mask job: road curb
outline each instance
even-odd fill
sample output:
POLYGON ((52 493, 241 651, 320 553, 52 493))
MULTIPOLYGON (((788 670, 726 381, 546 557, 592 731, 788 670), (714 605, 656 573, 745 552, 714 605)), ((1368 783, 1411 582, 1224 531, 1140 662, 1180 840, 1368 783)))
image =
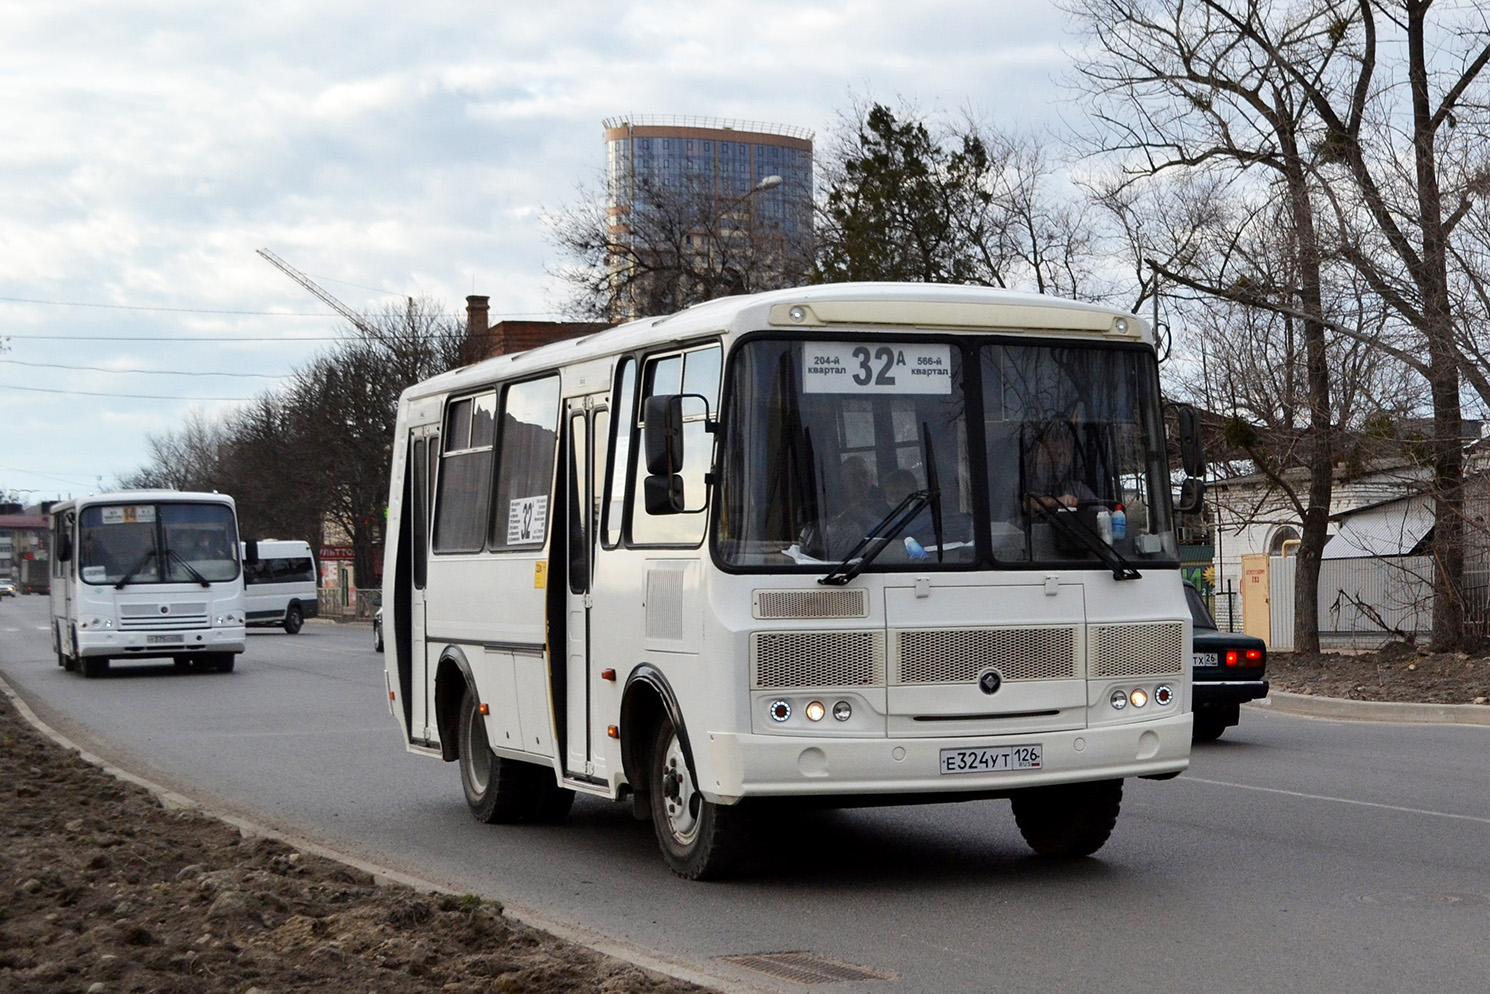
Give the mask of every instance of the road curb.
POLYGON ((1457 724, 1490 726, 1490 706, 1467 704, 1460 705, 1420 703, 1362 701, 1274 691, 1259 701, 1252 702, 1247 706, 1288 714, 1329 719, 1434 724, 1457 724))
MULTIPOLYGON (((108 774, 151 792, 166 810, 190 809, 235 827, 246 837, 262 837, 281 841, 304 852, 330 859, 371 875, 379 885, 400 884, 421 892, 459 895, 464 892, 448 884, 426 879, 343 853, 323 843, 295 833, 279 830, 214 807, 120 768, 100 756, 85 749, 44 721, 0 674, 0 691, 24 720, 51 741, 108 774)), ((726 994, 767 994, 767 989, 737 978, 709 972, 700 965, 630 944, 496 897, 505 915, 517 921, 571 943, 654 972, 726 994)))

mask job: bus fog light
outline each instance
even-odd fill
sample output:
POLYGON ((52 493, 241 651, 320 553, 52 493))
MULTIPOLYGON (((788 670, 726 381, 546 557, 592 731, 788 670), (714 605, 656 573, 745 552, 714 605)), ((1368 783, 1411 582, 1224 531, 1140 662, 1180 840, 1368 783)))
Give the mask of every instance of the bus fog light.
POLYGON ((833 717, 840 722, 848 721, 852 716, 852 708, 848 701, 838 701, 833 707, 833 717))
POLYGON ((1129 693, 1129 702, 1136 708, 1140 708, 1146 705, 1148 701, 1148 696, 1147 692, 1140 688, 1136 688, 1129 693))
POLYGON ((787 721, 791 717, 792 709, 790 703, 785 700, 775 700, 769 707, 769 712, 771 719, 779 723, 787 721))
POLYGON ((1167 706, 1173 703, 1174 695, 1172 688, 1167 685, 1161 685, 1155 690, 1154 697, 1155 703, 1161 706, 1167 706))
POLYGON ((1114 690, 1110 698, 1110 704, 1116 710, 1122 710, 1127 706, 1128 702, 1127 696, 1123 690, 1114 690))
POLYGON ((816 722, 820 721, 825 715, 826 711, 824 705, 818 701, 812 701, 806 707, 804 712, 809 721, 816 722))

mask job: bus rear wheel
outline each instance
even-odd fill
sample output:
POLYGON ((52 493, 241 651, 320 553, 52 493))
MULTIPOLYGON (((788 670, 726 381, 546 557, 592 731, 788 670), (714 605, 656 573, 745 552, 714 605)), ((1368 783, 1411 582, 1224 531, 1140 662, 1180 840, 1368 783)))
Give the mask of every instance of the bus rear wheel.
POLYGON ((1011 798, 1013 812, 1020 831, 1029 846, 1039 855, 1060 858, 1078 858, 1093 854, 1105 844, 1116 824, 1122 797, 1122 780, 1092 782, 1029 788, 1014 793, 1011 798))
POLYGON ((282 625, 285 632, 292 635, 296 634, 302 629, 304 617, 302 609, 298 603, 291 603, 286 610, 282 625))
POLYGON ((722 805, 707 801, 697 788, 682 741, 670 719, 664 718, 659 725, 650 754, 648 780, 649 798, 654 829, 665 860, 674 873, 689 880, 719 879, 739 869, 747 846, 747 812, 739 805, 722 805))
POLYGON ((502 758, 492 752, 486 735, 484 717, 474 694, 468 686, 461 703, 457 733, 461 783, 471 814, 479 821, 490 824, 553 823, 563 820, 574 803, 574 791, 558 787, 551 769, 537 764, 502 758))

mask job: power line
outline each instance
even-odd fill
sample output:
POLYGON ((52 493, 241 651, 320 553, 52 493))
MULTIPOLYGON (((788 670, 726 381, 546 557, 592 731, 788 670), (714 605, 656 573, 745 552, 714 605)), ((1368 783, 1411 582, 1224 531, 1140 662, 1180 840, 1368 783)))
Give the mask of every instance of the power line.
POLYGON ((256 316, 323 318, 333 317, 336 315, 326 313, 298 312, 274 312, 132 305, 50 300, 0 296, 0 302, 35 304, 40 305, 164 312, 256 316))
POLYGON ((315 337, 287 337, 277 336, 254 337, 188 336, 138 336, 84 335, 6 334, 0 337, 17 340, 66 341, 205 342, 235 343, 244 342, 264 342, 285 343, 346 341, 345 336, 315 337))
POLYGON ((184 371, 137 369, 122 369, 94 366, 28 362, 11 359, 0 359, 0 363, 39 368, 47 368, 82 371, 93 371, 134 375, 147 374, 151 375, 208 376, 279 379, 294 374, 268 374, 198 371, 184 371))
POLYGON ((132 399, 142 399, 202 402, 245 402, 255 400, 251 397, 185 397, 177 395, 157 395, 71 390, 53 389, 0 384, 0 390, 12 390, 66 395, 132 399))

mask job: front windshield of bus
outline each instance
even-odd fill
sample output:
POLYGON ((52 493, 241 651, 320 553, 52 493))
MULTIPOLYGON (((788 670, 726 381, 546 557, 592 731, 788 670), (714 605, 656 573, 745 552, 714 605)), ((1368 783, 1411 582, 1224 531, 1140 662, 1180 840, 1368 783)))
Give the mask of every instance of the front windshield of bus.
POLYGON ((823 573, 864 550, 855 548, 875 528, 892 533, 870 570, 1028 568, 1068 562, 1091 568, 1175 560, 1155 362, 1149 349, 1001 340, 962 341, 871 337, 858 341, 749 340, 732 356, 725 409, 714 548, 725 567, 823 573), (1119 519, 1110 539, 1100 517, 1119 519))
POLYGON ((238 541, 232 508, 218 503, 159 502, 94 505, 84 508, 79 515, 79 576, 84 582, 97 585, 112 584, 198 583, 231 580, 239 574, 238 541))

